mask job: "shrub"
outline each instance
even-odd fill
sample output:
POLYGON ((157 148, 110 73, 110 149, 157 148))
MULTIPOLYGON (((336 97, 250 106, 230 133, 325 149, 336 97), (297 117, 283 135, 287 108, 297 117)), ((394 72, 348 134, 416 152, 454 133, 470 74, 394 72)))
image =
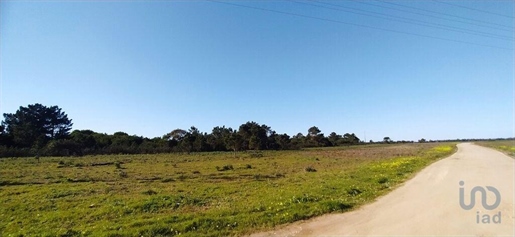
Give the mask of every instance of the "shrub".
POLYGON ((166 178, 162 180, 163 183, 176 181, 172 178, 166 178))
POLYGON ((183 174, 180 174, 177 178, 178 180, 183 181, 189 177, 183 174))
POLYGON ((353 205, 352 204, 334 200, 335 201, 331 200, 332 201, 326 201, 322 203, 322 204, 324 208, 325 209, 330 212, 337 211, 344 211, 349 209, 353 207, 353 205))
POLYGON ((224 166, 220 168, 219 166, 216 166, 216 169, 219 171, 223 171, 232 170, 234 169, 232 165, 224 165, 224 166))
POLYGON ((126 172, 121 170, 119 172, 119 176, 123 178, 127 178, 128 176, 126 172))
POLYGON ((351 196, 355 196, 361 194, 362 192, 362 191, 356 188, 352 188, 347 190, 347 194, 351 196))
POLYGON ((285 175, 280 173, 276 173, 275 176, 277 178, 284 178, 285 176, 285 175))
POLYGON ((153 190, 150 189, 141 193, 148 195, 153 195, 157 194, 157 192, 153 190))
POLYGON ((74 230, 70 229, 69 228, 66 232, 58 236, 63 237, 69 237, 82 236, 81 232, 79 231, 74 230))
POLYGON ((388 182, 388 178, 386 177, 381 177, 378 181, 379 184, 383 184, 387 182, 388 182))
POLYGON ((252 158, 259 158, 263 157, 263 153, 260 151, 251 151, 249 156, 252 158))

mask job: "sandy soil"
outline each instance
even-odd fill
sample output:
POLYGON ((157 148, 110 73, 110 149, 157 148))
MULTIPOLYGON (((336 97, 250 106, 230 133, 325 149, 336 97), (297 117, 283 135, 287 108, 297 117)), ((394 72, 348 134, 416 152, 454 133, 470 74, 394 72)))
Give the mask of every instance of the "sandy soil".
POLYGON ((413 178, 395 190, 372 203, 364 206, 354 211, 341 214, 331 214, 312 219, 291 224, 269 232, 252 234, 253 237, 266 236, 438 236, 515 236, 514 197, 515 160, 498 151, 468 143, 458 144, 458 151, 451 156, 434 163, 421 171, 413 178), (464 190, 464 204, 471 204, 471 189, 477 186, 483 187, 487 192, 487 205, 495 204, 496 197, 493 192, 486 190, 486 186, 492 186, 500 192, 500 204, 494 210, 488 210, 483 207, 480 193, 476 194, 475 206, 469 210, 464 210, 460 205, 460 187, 464 190), (488 215, 490 223, 481 223, 487 219, 484 215, 488 215), (463 186, 459 186, 461 181, 465 182, 463 186), (476 221, 479 213, 479 223, 476 221))

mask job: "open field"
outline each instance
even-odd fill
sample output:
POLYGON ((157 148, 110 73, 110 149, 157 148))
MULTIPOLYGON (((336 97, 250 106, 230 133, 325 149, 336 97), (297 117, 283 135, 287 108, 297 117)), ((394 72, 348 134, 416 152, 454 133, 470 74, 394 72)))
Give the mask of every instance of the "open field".
POLYGON ((77 158, 41 158, 40 162, 32 158, 16 158, 0 159, 0 232, 4 236, 32 235, 51 236, 169 236, 177 234, 184 236, 205 236, 238 235, 269 229, 274 226, 332 212, 344 212, 371 201, 387 192, 433 161, 451 154, 456 150, 454 143, 432 144, 419 144, 359 146, 288 151, 240 152, 234 157, 233 153, 204 153, 182 154, 93 156, 77 158))
MULTIPOLYGON (((457 145, 457 152, 428 166, 391 192, 378 198, 374 201, 350 212, 330 214, 278 227, 270 231, 255 233, 250 237, 309 236, 317 237, 322 236, 514 236, 515 231, 514 218, 514 175, 515 160, 508 156, 493 149, 480 146, 470 143, 462 143, 457 145), (461 203, 473 195, 467 193, 474 188, 480 188, 490 184, 488 190, 496 190, 496 205, 489 209, 475 205, 468 209, 462 207, 461 203), (499 218, 494 221, 490 218, 495 215, 499 218), (480 223, 478 217, 482 218, 480 223)), ((491 199, 493 195, 488 197, 488 202, 492 203, 491 199)))
POLYGON ((488 141, 474 142, 475 144, 487 147, 493 148, 499 150, 512 157, 515 157, 515 140, 497 140, 493 141, 488 141))

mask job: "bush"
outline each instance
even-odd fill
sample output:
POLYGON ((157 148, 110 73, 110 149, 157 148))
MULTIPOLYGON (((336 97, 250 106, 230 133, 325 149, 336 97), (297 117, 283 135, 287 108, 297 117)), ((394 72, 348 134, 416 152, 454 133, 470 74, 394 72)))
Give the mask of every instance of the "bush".
POLYGON ((0 157, 27 157, 35 155, 29 148, 17 148, 4 146, 0 146, 0 157))
POLYGON ((337 211, 344 211, 349 209, 353 207, 353 205, 352 204, 334 200, 335 201, 331 200, 332 201, 327 201, 323 202, 323 208, 330 212, 337 211))
POLYGON ((158 193, 157 192, 153 190, 149 189, 149 190, 142 192, 142 194, 150 195, 154 195, 158 193))
POLYGON ((284 178, 285 176, 285 175, 280 173, 276 173, 275 176, 277 178, 284 178))
POLYGON ((58 235, 61 237, 69 237, 82 236, 81 232, 79 231, 74 230, 70 229, 68 229, 64 234, 58 235))
POLYGON ((379 184, 383 184, 387 182, 388 182, 388 178, 386 177, 381 177, 378 181, 379 184))
POLYGON ((308 172, 316 172, 317 170, 311 166, 309 166, 305 168, 305 171, 308 172))
POLYGON ((162 180, 163 183, 176 181, 172 178, 166 178, 162 180))
POLYGON ((361 194, 362 192, 362 191, 356 188, 352 188, 347 190, 347 194, 351 196, 355 196, 361 194))
POLYGON ((259 158, 263 157, 263 153, 259 151, 251 151, 250 153, 250 157, 253 158, 259 158))
POLYGON ((123 178, 127 178, 128 176, 128 174, 124 171, 120 170, 119 172, 119 176, 123 178))
POLYGON ((234 169, 232 165, 225 165, 221 168, 218 166, 216 166, 216 169, 219 171, 223 171, 232 170, 234 169))

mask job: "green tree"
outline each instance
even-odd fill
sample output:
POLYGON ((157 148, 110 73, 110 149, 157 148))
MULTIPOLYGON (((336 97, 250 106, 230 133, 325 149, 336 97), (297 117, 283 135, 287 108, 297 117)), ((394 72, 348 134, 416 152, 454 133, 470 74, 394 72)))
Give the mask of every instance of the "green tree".
POLYGON ((310 128, 309 127, 308 132, 307 138, 305 141, 304 146, 308 147, 312 147, 329 146, 331 145, 330 141, 326 138, 325 139, 324 135, 318 127, 314 126, 310 128))
POLYGON ((239 135, 241 134, 237 132, 233 132, 227 139, 226 144, 227 144, 227 148, 233 151, 234 153, 235 158, 236 156, 236 152, 241 150, 242 148, 243 150, 244 143, 244 139, 242 135, 239 135))
POLYGON ((206 138, 206 134, 201 133, 196 127, 192 126, 188 132, 188 140, 191 144, 191 151, 199 152, 208 150, 207 145, 206 138))
POLYGON ((318 135, 321 131, 318 127, 314 126, 312 126, 312 127, 308 129, 308 136, 314 137, 318 135))
POLYGON ((282 135, 275 136, 275 142, 277 145, 275 149, 279 149, 283 150, 290 149, 290 145, 291 141, 290 136, 286 134, 282 134, 282 135))
POLYGON ((173 140, 180 141, 184 138, 187 133, 188 132, 182 129, 176 129, 163 136, 164 139, 169 140, 173 140))
POLYGON ((95 139, 93 135, 96 133, 91 130, 75 130, 71 132, 70 136, 72 140, 80 144, 85 148, 95 149, 96 143, 95 139))
POLYGON ((9 135, 5 129, 5 126, 0 124, 0 146, 11 146, 13 145, 12 141, 12 137, 9 135))
MULTIPOLYGON (((198 129, 193 126, 187 131, 182 130, 173 137, 177 137, 178 142, 179 141, 178 146, 179 150, 184 152, 191 153, 193 150, 193 144, 195 140, 195 134, 198 133, 198 129), (186 132, 182 134, 182 131, 186 132)), ((175 131, 178 129, 174 130, 175 131)))
POLYGON ((384 143, 388 143, 388 144, 393 142, 393 140, 389 137, 384 137, 383 140, 384 143))
POLYGON ((360 143, 360 139, 353 133, 352 134, 346 133, 345 133, 343 137, 344 143, 351 145, 355 144, 359 144, 360 143))
POLYGON ((81 144, 78 143, 70 139, 62 139, 58 140, 51 140, 45 147, 45 153, 46 155, 57 156, 71 156, 69 155, 78 156, 84 155, 82 153, 82 149, 81 144))
POLYGON ((264 125, 260 125, 255 122, 249 122, 242 124, 239 128, 238 132, 243 139, 243 149, 262 150, 267 149, 268 135, 272 133, 272 131, 269 126, 264 125))
POLYGON ((32 147, 38 149, 42 148, 49 140, 54 140, 67 138, 71 129, 73 124, 71 119, 57 106, 53 106, 47 107, 37 103, 26 107, 21 106, 14 114, 7 113, 3 114, 4 118, 1 125, 5 127, 5 132, 11 136, 15 145, 21 147, 32 147))
POLYGON ((233 132, 234 131, 230 128, 226 128, 225 126, 220 127, 218 126, 213 128, 212 133, 207 135, 206 139, 208 143, 212 150, 217 151, 225 151, 227 150, 227 146, 226 142, 233 132))
POLYGON ((301 133, 297 133, 297 134, 293 136, 290 142, 290 148, 299 149, 305 146, 304 144, 305 144, 306 137, 301 133))
POLYGON ((134 154, 139 152, 139 145, 143 142, 144 138, 139 136, 133 135, 131 136, 124 132, 116 132, 111 136, 111 144, 109 147, 109 153, 116 154, 134 154))
POLYGON ((112 136, 108 135, 104 133, 93 133, 92 135, 95 141, 96 145, 95 147, 98 149, 104 149, 111 145, 112 141, 112 136))
POLYGON ((334 132, 333 132, 328 136, 328 140, 331 142, 332 146, 337 146, 341 144, 342 143, 341 139, 342 141, 342 136, 337 134, 334 132))

